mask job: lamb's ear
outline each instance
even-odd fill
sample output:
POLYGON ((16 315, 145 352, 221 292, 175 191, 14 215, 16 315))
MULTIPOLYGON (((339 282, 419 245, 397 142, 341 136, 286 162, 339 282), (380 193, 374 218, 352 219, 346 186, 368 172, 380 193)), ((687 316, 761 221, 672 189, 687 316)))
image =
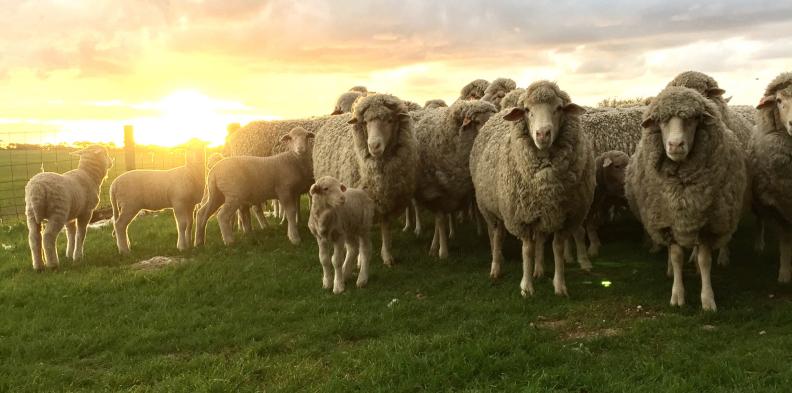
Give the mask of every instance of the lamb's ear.
POLYGON ((357 117, 353 117, 346 123, 353 125, 357 124, 358 122, 357 117))
POLYGON ((310 187, 309 192, 309 194, 312 195, 316 194, 317 190, 317 186, 318 185, 314 184, 310 187))
POLYGON ((602 167, 606 168, 610 166, 613 162, 610 157, 605 157, 603 161, 602 167))
POLYGON ((333 115, 339 115, 343 113, 340 109, 336 109, 330 114, 333 115))
POLYGON ((510 112, 503 116, 503 119, 509 121, 517 121, 523 119, 524 115, 526 111, 525 110, 521 108, 515 107, 510 110, 510 112))
POLYGON ((287 134, 284 134, 280 139, 281 142, 286 143, 292 140, 292 139, 291 135, 287 134))
POLYGON ((467 116, 465 116, 461 125, 463 127, 464 127, 471 123, 471 119, 467 116))
POLYGON ((775 96, 763 96, 756 108, 759 109, 763 109, 775 104, 775 96))
POLYGON ((345 192, 346 192, 347 188, 345 184, 344 186, 343 182, 341 185, 340 183, 340 188, 342 193, 345 192))
POLYGON ((711 88, 706 90, 705 95, 706 97, 711 98, 721 97, 724 93, 725 95, 725 90, 718 88, 711 88))
POLYGON ((724 100, 727 104, 732 100, 733 96, 731 96, 724 99, 724 100))
POLYGON ((564 106, 564 112, 568 114, 575 115, 581 115, 585 113, 585 109, 581 107, 574 103, 570 103, 564 106))
POLYGON ((647 118, 642 121, 641 126, 644 128, 652 128, 656 126, 656 123, 654 119, 652 118, 647 118))

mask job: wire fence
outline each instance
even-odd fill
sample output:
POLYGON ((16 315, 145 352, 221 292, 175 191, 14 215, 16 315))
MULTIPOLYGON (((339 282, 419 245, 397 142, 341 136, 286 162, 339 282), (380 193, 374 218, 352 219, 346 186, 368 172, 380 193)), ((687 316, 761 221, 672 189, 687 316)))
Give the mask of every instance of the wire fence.
MULTIPOLYGON (((70 146, 45 143, 45 135, 33 133, 7 133, 0 133, 0 223, 9 224, 25 220, 24 188, 30 178, 43 171, 61 173, 77 168, 79 158, 71 153, 90 143, 78 143, 70 146)), ((103 218, 109 214, 109 187, 113 180, 130 168, 143 169, 171 169, 184 164, 186 146, 170 147, 148 146, 133 146, 135 166, 127 165, 125 148, 106 145, 115 162, 102 186, 99 206, 94 218, 103 218)))

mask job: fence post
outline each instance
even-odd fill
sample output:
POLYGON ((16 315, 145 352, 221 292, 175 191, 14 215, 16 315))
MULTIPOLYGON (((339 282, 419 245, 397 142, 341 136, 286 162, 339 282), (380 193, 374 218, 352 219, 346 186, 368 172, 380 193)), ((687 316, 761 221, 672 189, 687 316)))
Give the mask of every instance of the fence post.
POLYGON ((126 171, 134 170, 136 168, 135 161, 135 149, 134 130, 132 125, 124 125, 124 141, 125 163, 125 167, 126 171))

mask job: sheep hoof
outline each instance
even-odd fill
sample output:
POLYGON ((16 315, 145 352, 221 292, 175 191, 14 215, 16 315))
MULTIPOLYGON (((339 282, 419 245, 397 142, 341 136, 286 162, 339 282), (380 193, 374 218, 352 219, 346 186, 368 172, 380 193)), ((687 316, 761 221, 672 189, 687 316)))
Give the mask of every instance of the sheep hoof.
POLYGON ((438 255, 439 259, 443 260, 448 258, 448 253, 447 251, 443 251, 441 250, 438 255))
POLYGON ((363 288, 367 286, 367 279, 365 280, 358 280, 356 283, 357 288, 363 288))
POLYGON ((414 233, 416 237, 420 237, 421 236, 421 232, 422 232, 420 228, 418 226, 414 231, 414 233))
POLYGON ((40 273, 41 273, 45 270, 43 266, 33 266, 35 272, 40 273))
POLYGON ((534 294, 534 289, 531 287, 530 287, 526 289, 522 289, 521 287, 521 296, 524 298, 528 298, 533 296, 534 294))
POLYGON ((344 292, 344 287, 339 285, 335 285, 337 286, 334 286, 333 291, 334 294, 340 294, 344 292))
POLYGON ((555 294, 558 296, 562 296, 567 297, 569 296, 565 284, 555 285, 555 294))
POLYGON ((684 293, 676 293, 672 290, 672 296, 670 301, 670 305, 673 306, 684 306, 685 303, 684 298, 684 293))
POLYGON ((533 277, 536 278, 542 278, 544 277, 544 273, 543 269, 539 268, 536 268, 533 273, 533 277))
POLYGON ((706 311, 713 312, 717 311, 717 308, 713 298, 712 300, 711 298, 706 299, 702 297, 702 310, 706 311))
POLYGON ((718 255, 718 259, 717 261, 719 266, 728 266, 730 262, 730 260, 728 252, 725 252, 721 250, 718 255))
POLYGON ((578 262, 580 266, 583 271, 588 272, 590 273, 593 269, 593 267, 590 261, 586 260, 582 260, 578 262))
POLYGON ((301 243, 301 239, 298 237, 296 238, 289 238, 289 241, 294 245, 299 245, 301 243))
POLYGON ((779 274, 778 278, 778 282, 782 284, 786 284, 790 282, 792 278, 792 276, 789 271, 780 271, 779 274))
POLYGON ((332 284, 330 279, 326 278, 323 278, 322 283, 323 290, 324 289, 330 289, 332 288, 332 284))
POLYGON ((390 259, 384 259, 383 262, 384 266, 389 267, 387 268, 392 268, 394 264, 394 262, 392 258, 388 258, 390 259))
POLYGON ((589 246, 587 253, 589 257, 593 258, 598 257, 599 253, 599 247, 597 247, 593 245, 589 246))

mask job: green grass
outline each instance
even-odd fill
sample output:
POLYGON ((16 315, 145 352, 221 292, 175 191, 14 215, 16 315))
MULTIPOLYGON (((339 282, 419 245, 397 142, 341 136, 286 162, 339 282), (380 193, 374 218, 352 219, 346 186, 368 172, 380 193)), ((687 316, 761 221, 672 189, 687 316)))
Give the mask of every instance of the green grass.
POLYGON ((489 279, 489 245, 465 224, 452 244, 452 258, 442 263, 427 256, 428 241, 398 232, 394 244, 399 264, 388 270, 375 256, 369 286, 335 296, 322 289, 315 241, 302 226, 303 244, 295 248, 286 241, 285 228, 275 227, 241 239, 235 247, 222 246, 215 221, 210 222, 207 247, 187 253, 185 263, 150 271, 128 269, 131 263, 157 255, 177 255, 175 226, 168 214, 141 216, 132 226, 133 256, 117 257, 109 227, 89 231, 84 264, 65 263, 58 272, 35 273, 30 266, 25 227, 18 225, 0 230, 0 243, 13 248, 0 251, 0 391, 126 391, 130 392, 261 391, 393 391, 652 392, 788 392, 792 383, 792 289, 775 284, 775 251, 758 258, 750 252, 750 226, 738 233, 731 267, 714 267, 713 281, 719 310, 716 314, 699 311, 698 280, 691 267, 686 275, 687 306, 679 309, 668 306, 671 283, 666 277, 664 255, 650 255, 641 248, 640 230, 632 223, 620 223, 602 235, 608 241, 592 275, 570 266, 567 270, 568 299, 554 296, 550 279, 539 280, 535 297, 524 300, 519 294, 519 247, 515 240, 507 242, 504 278, 493 284, 489 279))

